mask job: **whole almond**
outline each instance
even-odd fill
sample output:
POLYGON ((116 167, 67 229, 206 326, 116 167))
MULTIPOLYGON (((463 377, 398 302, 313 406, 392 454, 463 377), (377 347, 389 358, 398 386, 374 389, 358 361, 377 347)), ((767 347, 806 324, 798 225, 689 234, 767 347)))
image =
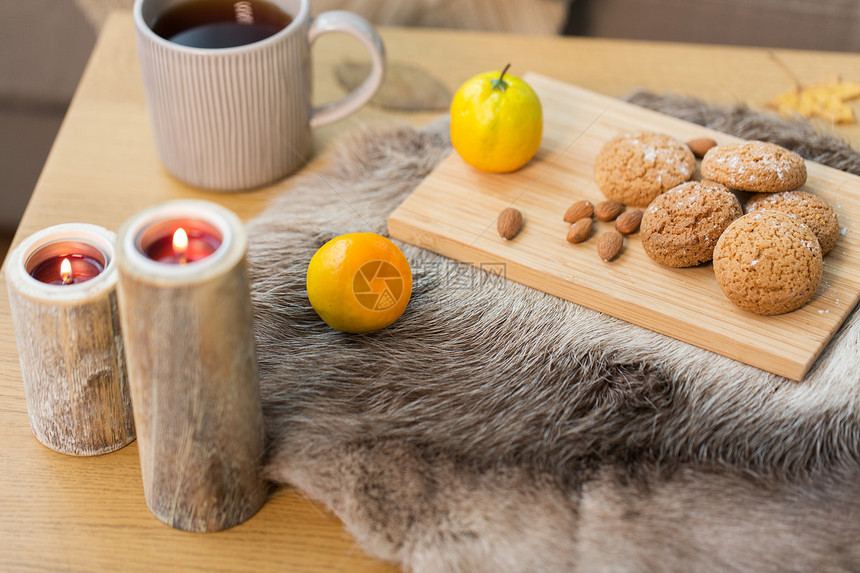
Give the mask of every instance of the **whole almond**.
POLYGON ((634 233, 638 230, 644 213, 638 209, 633 209, 635 210, 626 211, 619 215, 615 222, 616 230, 620 233, 626 235, 634 233))
POLYGON ((599 203, 595 206, 594 211, 595 218, 601 221, 611 221, 624 211, 624 204, 611 200, 607 200, 599 203))
POLYGON ((521 212, 515 208, 509 207, 502 211, 499 216, 497 222, 497 229, 500 236, 505 239, 509 240, 515 237, 522 227, 523 217, 521 212))
POLYGON ((620 252, 623 245, 623 236, 616 231, 607 231, 600 235, 597 245, 597 252, 601 259, 605 261, 610 261, 617 257, 620 252))
POLYGON ((688 141, 686 144, 697 158, 702 158, 708 150, 717 145, 716 141, 710 138, 699 138, 688 141))
POLYGON ((591 236, 593 220, 589 217, 585 217, 580 219, 570 227, 566 237, 566 240, 571 243, 580 243, 588 239, 591 236))
POLYGON ((574 223, 582 219, 587 217, 589 218, 593 216, 594 212, 594 206, 590 201, 582 200, 575 203, 568 208, 564 215, 564 221, 570 223, 574 223))

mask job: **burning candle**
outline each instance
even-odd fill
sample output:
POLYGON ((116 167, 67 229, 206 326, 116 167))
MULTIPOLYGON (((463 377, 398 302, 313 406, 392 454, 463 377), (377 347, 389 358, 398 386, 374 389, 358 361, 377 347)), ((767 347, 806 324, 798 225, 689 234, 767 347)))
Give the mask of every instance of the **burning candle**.
MULTIPOLYGON (((29 275, 43 283, 53 285, 66 285, 79 284, 90 280, 99 275, 104 269, 104 261, 83 253, 64 252, 63 254, 48 257, 34 265, 29 275)), ((35 257, 39 258, 37 252, 35 257)))
POLYGON ((140 245, 145 255, 155 261, 167 264, 185 264, 195 262, 206 258, 216 251, 221 244, 223 239, 220 233, 210 225, 200 220, 174 220, 161 223, 155 229, 148 232, 146 241, 140 245))
POLYGON ((71 265, 68 258, 63 258, 60 268, 60 280, 61 284, 72 284, 75 279, 72 269, 71 265))
POLYGON ((176 528, 194 531, 213 531, 231 527, 251 517, 263 504, 267 491, 260 469, 265 443, 254 342, 253 319, 245 257, 248 242, 241 221, 229 210, 211 202, 186 200, 157 205, 133 217, 121 227, 117 244, 120 313, 123 326, 145 498, 153 515, 176 528))
POLYGON ((116 293, 117 264, 114 258, 115 235, 101 227, 83 224, 64 224, 45 229, 28 237, 10 253, 6 267, 6 278, 30 423, 35 437, 51 449, 72 455, 94 455, 113 451, 131 442, 135 436, 116 293))

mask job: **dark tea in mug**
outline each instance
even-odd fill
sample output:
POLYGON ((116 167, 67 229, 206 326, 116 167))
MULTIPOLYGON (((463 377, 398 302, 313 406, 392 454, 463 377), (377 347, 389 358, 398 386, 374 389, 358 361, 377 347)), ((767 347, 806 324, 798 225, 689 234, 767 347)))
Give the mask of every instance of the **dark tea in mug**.
POLYGON ((290 24, 292 17, 276 5, 265 0, 188 0, 169 8, 159 15, 151 25, 153 32, 165 39, 184 46, 213 49, 234 47, 249 44, 263 40, 275 34, 290 24))

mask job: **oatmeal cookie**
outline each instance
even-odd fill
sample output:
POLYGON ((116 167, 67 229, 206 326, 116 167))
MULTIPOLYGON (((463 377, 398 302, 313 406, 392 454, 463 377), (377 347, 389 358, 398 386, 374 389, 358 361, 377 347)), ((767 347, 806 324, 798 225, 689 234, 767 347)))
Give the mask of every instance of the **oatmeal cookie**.
POLYGON ((714 271, 718 284, 732 303, 745 310, 762 315, 772 315, 786 313, 800 308, 812 298, 821 280, 823 265, 820 245, 813 232, 791 215, 776 211, 763 210, 750 213, 738 219, 729 226, 718 241, 714 254, 714 271))
POLYGON ((822 255, 826 255, 834 246, 839 236, 839 225, 836 213, 829 203, 817 196, 807 192, 794 190, 785 192, 758 194, 752 196, 747 202, 745 208, 747 212, 753 212, 761 210, 774 210, 783 212, 796 217, 813 231, 818 239, 822 250, 822 255))
POLYGON ((695 159, 691 150, 684 144, 664 134, 648 132, 622 134, 607 142, 596 157, 594 168, 594 177, 602 192, 607 198, 627 205, 638 206, 647 206, 654 198, 675 186, 691 179, 695 169, 695 159))
POLYGON ((712 182, 691 181, 680 185, 657 197, 646 210, 642 220, 640 229, 642 244, 647 255, 656 262, 673 267, 685 267, 694 266, 711 260, 716 243, 722 233, 732 222, 743 214, 741 206, 734 194, 725 186, 712 182))
POLYGON ((718 182, 734 189, 755 192, 777 192, 794 190, 806 183, 807 173, 804 159, 799 155, 778 145, 760 141, 749 141, 744 143, 726 144, 711 148, 702 159, 701 170, 704 178, 718 182))

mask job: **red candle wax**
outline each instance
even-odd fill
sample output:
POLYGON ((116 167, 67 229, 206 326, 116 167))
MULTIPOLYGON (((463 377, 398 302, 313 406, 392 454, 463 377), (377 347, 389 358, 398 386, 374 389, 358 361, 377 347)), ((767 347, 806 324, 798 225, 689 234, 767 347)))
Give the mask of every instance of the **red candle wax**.
POLYGON ((180 227, 173 231, 157 238, 145 247, 144 254, 154 261, 169 264, 186 264, 206 258, 214 252, 221 244, 220 238, 204 229, 189 227, 180 227), (181 241, 183 232, 185 237, 185 241, 181 241))
POLYGON ((43 283, 54 285, 66 285, 83 283, 99 275, 104 269, 104 265, 96 259, 84 254, 63 254, 52 256, 38 263, 30 272, 31 276, 43 283), (65 272, 62 268, 64 259, 68 261, 69 267, 65 272))

